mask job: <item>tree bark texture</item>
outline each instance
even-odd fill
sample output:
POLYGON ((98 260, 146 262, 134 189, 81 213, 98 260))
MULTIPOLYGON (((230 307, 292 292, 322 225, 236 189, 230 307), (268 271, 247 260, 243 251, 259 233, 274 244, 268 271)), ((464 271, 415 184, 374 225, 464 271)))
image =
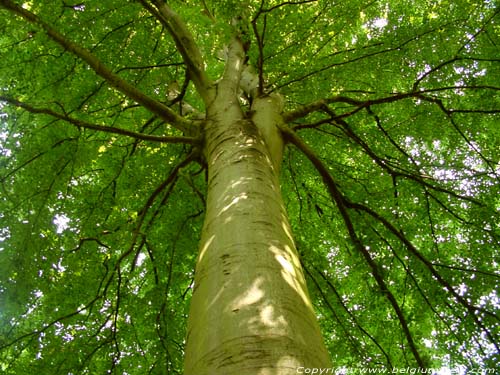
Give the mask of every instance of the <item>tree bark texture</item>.
POLYGON ((208 165, 208 188, 207 207, 195 276, 195 283, 189 319, 185 364, 185 375, 215 375, 296 374, 298 367, 329 367, 329 360, 309 297, 304 276, 292 236, 280 190, 278 173, 282 150, 282 138, 276 127, 280 110, 272 97, 262 97, 249 118, 245 117, 235 96, 223 91, 224 87, 220 85, 218 96, 208 110, 205 132, 205 154, 208 165))

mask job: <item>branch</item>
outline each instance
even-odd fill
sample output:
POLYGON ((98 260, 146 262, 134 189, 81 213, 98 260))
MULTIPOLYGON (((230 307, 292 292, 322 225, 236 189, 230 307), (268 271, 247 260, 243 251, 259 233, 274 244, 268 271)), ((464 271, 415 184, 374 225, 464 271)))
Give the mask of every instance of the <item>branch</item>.
POLYGON ((390 96, 377 99, 363 101, 341 95, 316 101, 302 106, 294 110, 284 113, 283 117, 286 122, 291 122, 317 111, 325 109, 329 104, 338 103, 344 103, 352 105, 357 108, 347 114, 340 115, 340 117, 346 117, 364 108, 379 104, 388 103, 412 97, 419 97, 423 92, 410 92, 408 93, 404 93, 394 94, 390 96))
MULTIPOLYGON (((232 102, 234 97, 239 95, 240 84, 243 72, 246 66, 244 63, 245 57, 245 51, 241 39, 237 36, 233 36, 228 46, 228 52, 224 71, 221 79, 218 84, 219 90, 219 96, 223 95, 227 96, 224 100, 228 103, 232 102)), ((247 68, 245 73, 251 73, 247 68)))
POLYGON ((34 107, 30 105, 8 97, 0 95, 0 100, 8 103, 12 105, 23 109, 31 113, 38 114, 45 114, 64 121, 73 125, 78 128, 92 129, 93 130, 121 135, 141 140, 166 143, 177 143, 196 144, 200 141, 195 137, 173 136, 158 136, 134 132, 119 128, 93 124, 59 113, 47 108, 42 108, 34 107))
MULTIPOLYGON (((360 345, 361 346, 349 329, 344 323, 345 320, 340 317, 337 313, 335 308, 333 307, 325 293, 323 291, 319 283, 311 272, 305 264, 302 264, 302 268, 304 269, 306 273, 312 281, 325 304, 328 309, 337 323, 342 329, 344 338, 349 340, 352 348, 355 350, 360 357, 363 355, 359 350, 360 345)), ((366 332, 355 321, 356 326, 364 333, 366 332)), ((333 291, 337 297, 340 297, 337 291, 334 288, 333 291)), ((390 365, 390 360, 387 356, 386 358, 391 369, 393 365, 390 365)), ((345 307, 344 301, 339 300, 340 304, 345 307)), ((315 267, 315 269, 319 274, 319 272, 315 267)), ((347 310, 348 314, 351 312, 347 310)), ((324 277, 323 275, 320 276, 324 277)))
MULTIPOLYGON (((499 87, 483 85, 475 86, 452 86, 433 89, 428 89, 416 91, 412 91, 405 93, 395 93, 389 96, 376 99, 360 100, 340 95, 329 98, 319 100, 303 105, 296 109, 284 113, 283 117, 286 122, 291 122, 317 111, 324 110, 329 104, 338 103, 344 103, 349 104, 355 107, 352 111, 336 116, 336 118, 343 118, 348 117, 356 113, 365 108, 375 105, 390 103, 410 98, 414 98, 430 102, 436 99, 423 95, 427 93, 451 90, 490 90, 499 91, 499 87)), ((494 109, 480 109, 476 110, 460 109, 447 109, 445 113, 460 113, 465 112, 494 114, 500 112, 500 110, 494 109)))
POLYGON ((321 99, 317 101, 309 103, 310 104, 303 105, 298 108, 294 110, 283 113, 283 118, 285 122, 292 122, 296 120, 306 116, 314 112, 321 110, 329 104, 337 102, 342 102, 355 105, 358 105, 362 102, 346 97, 341 96, 337 96, 332 98, 326 99, 321 99))
MULTIPOLYGON (((422 96, 422 99, 432 103, 436 104, 441 111, 446 115, 452 125, 459 134, 474 152, 476 152, 481 158, 488 166, 491 170, 494 175, 497 175, 496 166, 489 159, 484 156, 482 152, 469 138, 460 128, 454 119, 452 115, 455 113, 459 113, 461 112, 465 113, 469 112, 488 113, 490 114, 495 113, 500 113, 500 110, 487 111, 475 110, 459 110, 447 109, 441 100, 437 98, 431 97, 422 96)), ((492 87, 487 87, 490 89, 492 87)))
POLYGON ((45 324, 40 328, 24 334, 20 336, 9 342, 2 342, 0 346, 0 351, 12 346, 21 341, 25 339, 33 336, 38 335, 46 331, 58 323, 71 318, 87 310, 94 305, 96 301, 102 298, 102 296, 98 295, 85 305, 77 308, 77 309, 65 315, 55 319, 45 324))
POLYGON ((380 223, 405 245, 409 252, 425 265, 432 275, 467 311, 475 322, 482 330, 498 351, 500 348, 496 342, 494 334, 489 330, 485 326, 475 312, 481 312, 499 321, 500 319, 497 315, 481 307, 473 305, 465 298, 460 295, 447 280, 445 280, 428 259, 424 257, 410 241, 406 237, 403 233, 398 230, 387 220, 381 215, 364 205, 357 203, 351 202, 342 195, 329 171, 309 146, 302 141, 291 129, 283 125, 279 125, 280 129, 287 138, 292 143, 303 152, 306 157, 311 161, 321 176, 333 200, 336 204, 339 210, 347 228, 350 237, 357 250, 361 252, 368 264, 372 270, 372 274, 380 287, 386 295, 397 314, 410 347, 419 365, 423 365, 417 349, 415 345, 403 314, 394 296, 387 287, 382 277, 379 272, 376 264, 355 233, 353 224, 347 211, 349 209, 366 212, 380 223))
POLYGON ((69 51, 80 59, 84 61, 93 69, 96 74, 105 79, 109 85, 146 108, 176 128, 188 134, 192 133, 192 124, 178 115, 165 105, 158 101, 150 97, 114 73, 87 49, 71 41, 57 31, 33 13, 25 9, 9 0, 0 0, 0 6, 23 18, 30 23, 43 29, 48 36, 63 48, 69 51))
POLYGON ((366 206, 362 204, 350 202, 346 200, 345 203, 346 207, 360 211, 364 211, 378 221, 406 246, 409 252, 412 254, 425 265, 437 282, 443 286, 467 311, 477 325, 482 329, 496 349, 500 351, 500 347, 496 342, 494 335, 482 322, 481 318, 477 316, 476 312, 481 312, 499 321, 500 319, 496 314, 485 309, 485 308, 476 306, 470 303, 469 300, 460 295, 447 280, 444 279, 431 262, 420 253, 417 249, 406 237, 403 233, 396 228, 387 220, 383 216, 366 206))
MULTIPOLYGON (((333 117, 337 117, 334 121, 340 125, 345 134, 355 142, 360 145, 364 152, 372 158, 379 167, 389 173, 393 177, 403 177, 407 179, 412 180, 425 187, 441 192, 443 192, 453 197, 471 202, 479 206, 484 206, 481 202, 471 197, 464 196, 440 186, 427 182, 425 174, 420 171, 416 174, 410 173, 403 169, 398 167, 399 171, 394 169, 374 152, 365 141, 360 138, 352 129, 347 122, 338 117, 332 112, 328 110, 328 113, 333 117)), ((417 165, 407 153, 398 146, 397 149, 417 165)), ((369 107, 366 108, 371 115, 373 113, 369 107)), ((378 115, 375 120, 378 121, 378 115)))
POLYGON ((172 169, 170 173, 167 177, 152 193, 140 211, 138 211, 138 215, 135 227, 133 231, 131 243, 129 247, 119 258, 115 265, 114 272, 118 270, 122 261, 130 255, 133 251, 137 242, 139 235, 142 235, 141 231, 144 221, 149 210, 152 206, 157 198, 169 185, 173 186, 177 180, 179 171, 191 163, 198 156, 196 150, 192 150, 189 155, 172 169))
MULTIPOLYGON (((418 281, 415 276, 411 271, 411 269, 397 253, 396 251, 389 241, 371 225, 370 226, 372 230, 382 241, 384 243, 390 248, 392 253, 401 265, 405 271, 407 276, 413 281, 413 284, 429 308, 434 314, 448 329, 451 335, 453 335, 458 342, 462 341, 464 340, 460 339, 457 332, 455 332, 451 326, 452 323, 441 314, 435 308, 420 286, 418 281)), ((454 314, 454 315, 458 317, 458 314, 454 314)))
POLYGON ((390 290, 379 271, 378 266, 373 258, 362 243, 355 231, 354 226, 347 209, 346 200, 338 188, 333 178, 326 167, 316 155, 313 150, 296 135, 291 129, 284 125, 277 125, 290 142, 294 144, 309 159, 321 176, 333 201, 336 203, 346 227, 349 235, 355 247, 363 256, 368 265, 377 284, 388 300, 397 316, 411 351, 416 361, 421 368, 426 368, 410 332, 406 318, 394 295, 390 290))
POLYGON ((460 60, 461 59, 457 57, 452 58, 452 59, 442 62, 433 68, 430 69, 419 77, 414 83, 413 86, 413 91, 416 91, 421 82, 427 77, 436 72, 447 65, 452 64, 456 61, 460 60))
POLYGON ((203 8, 203 14, 204 14, 208 17, 209 17, 212 22, 215 22, 216 20, 212 13, 208 7, 205 0, 202 0, 203 8))
MULTIPOLYGON (((440 32, 445 25, 441 25, 441 28, 431 29, 426 31, 419 35, 418 34, 394 46, 390 46, 384 49, 368 53, 365 55, 358 56, 351 59, 331 63, 325 66, 323 66, 315 70, 298 77, 290 80, 274 87, 274 90, 278 90, 286 86, 299 82, 315 75, 326 71, 332 68, 357 62, 358 61, 376 56, 382 54, 396 51, 400 51, 407 45, 422 38, 426 35, 435 32, 440 32)), ((327 56, 332 58, 336 55, 370 49, 374 47, 379 47, 385 45, 381 42, 377 42, 370 45, 366 45, 359 48, 349 48, 343 51, 337 51, 327 56)), ((302 42, 307 44, 307 39, 302 42)))
MULTIPOLYGON (((390 358, 388 354, 380 344, 358 321, 356 317, 353 312, 349 310, 344 301, 342 297, 333 284, 322 271, 317 268, 316 266, 312 265, 314 269, 321 277, 336 297, 339 303, 349 316, 356 327, 376 345, 379 349, 386 359, 389 368, 393 368, 390 358)), ((304 266, 305 271, 311 278, 325 301, 332 311, 333 313, 333 307, 331 307, 326 297, 320 287, 318 282, 314 279, 308 268, 304 266)))
POLYGON ((267 17, 268 16, 264 15, 262 31, 262 35, 260 35, 257 24, 257 20, 262 11, 262 7, 264 2, 261 2, 261 9, 259 12, 251 22, 254 34, 257 41, 257 45, 259 53, 257 65, 258 69, 258 74, 259 84, 258 88, 259 90, 258 94, 262 94, 264 86, 264 77, 263 73, 264 69, 263 67, 264 63, 264 40, 267 24, 267 17))
POLYGON ((167 30, 172 37, 180 54, 182 55, 184 62, 188 68, 190 76, 205 104, 208 105, 213 99, 215 92, 211 89, 213 85, 211 81, 208 77, 204 68, 205 64, 202 56, 193 36, 180 16, 164 1, 152 0, 154 7, 145 0, 139 0, 143 7, 153 15, 167 30))

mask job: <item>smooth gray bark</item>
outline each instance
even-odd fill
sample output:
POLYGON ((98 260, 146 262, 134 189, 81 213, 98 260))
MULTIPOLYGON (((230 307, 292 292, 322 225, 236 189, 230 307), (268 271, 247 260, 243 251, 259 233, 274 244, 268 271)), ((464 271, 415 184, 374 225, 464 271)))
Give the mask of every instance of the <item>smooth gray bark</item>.
POLYGON ((226 72, 217 89, 218 95, 208 109, 205 130, 205 154, 208 166, 208 188, 207 207, 195 277, 195 283, 189 319, 185 364, 185 375, 264 374, 282 375, 297 374, 297 367, 330 367, 329 360, 311 303, 280 191, 278 170, 283 146, 280 132, 276 126, 281 120, 281 106, 277 105, 277 96, 259 97, 249 119, 243 112, 237 97, 241 72, 242 52, 236 41, 228 59, 226 72))

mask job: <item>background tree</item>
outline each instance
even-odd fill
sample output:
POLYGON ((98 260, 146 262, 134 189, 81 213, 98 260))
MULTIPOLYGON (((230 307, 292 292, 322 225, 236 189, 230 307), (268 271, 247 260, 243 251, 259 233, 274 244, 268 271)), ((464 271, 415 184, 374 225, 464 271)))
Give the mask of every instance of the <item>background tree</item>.
MULTIPOLYGON (((267 214, 254 203, 276 193, 276 172, 281 169, 281 190, 325 343, 335 367, 450 367, 465 370, 492 367, 498 360, 499 209, 499 9, 494 1, 286 1, 149 1, 21 2, 0 0, 1 199, 0 204, 0 367, 5 374, 144 374, 182 373, 189 300, 192 293, 198 241, 202 252, 215 247, 202 220, 218 211, 217 238, 233 232, 226 208, 250 217, 267 214), (261 175, 247 180, 216 180, 238 163, 261 175), (215 188, 230 188, 235 199, 225 202, 215 188)), ((221 274, 255 285, 257 268, 238 269, 238 265, 260 257, 251 245, 221 255, 219 266, 210 268, 211 292, 236 301, 248 301, 248 289, 236 284, 222 289, 212 275, 221 274)), ((261 253, 262 262, 272 264, 263 276, 272 283, 256 288, 268 292, 283 279, 307 295, 301 283, 300 265, 289 242, 289 253, 261 253)), ((279 316, 263 310, 240 321, 244 330, 272 315, 266 329, 279 322, 279 316)), ((198 313, 219 314, 219 308, 200 306, 190 318, 192 327, 200 320, 209 329, 216 330, 198 313)), ((268 216, 251 222, 254 238, 267 239, 268 216)), ((259 352, 241 351, 240 369, 260 361, 259 352)), ((232 354, 218 358, 217 364, 233 366, 232 354)), ((280 370, 276 362, 275 374, 296 373, 295 368, 280 370)), ((299 305, 289 314, 307 314, 299 305)), ((279 202, 268 210, 282 213, 279 202)), ((290 234, 284 219, 280 233, 290 234)), ((250 241, 246 227, 238 234, 250 241)))

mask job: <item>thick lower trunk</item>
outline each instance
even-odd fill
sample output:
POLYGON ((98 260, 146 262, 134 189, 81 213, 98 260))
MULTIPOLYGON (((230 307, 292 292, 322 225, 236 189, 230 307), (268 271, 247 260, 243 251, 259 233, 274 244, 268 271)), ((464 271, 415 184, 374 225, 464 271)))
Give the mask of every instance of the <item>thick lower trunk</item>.
POLYGON ((297 374, 297 367, 329 367, 329 362, 309 296, 281 196, 276 167, 261 134, 250 120, 243 118, 237 106, 215 111, 206 127, 206 154, 209 172, 207 208, 196 270, 195 283, 189 318, 185 365, 185 375, 297 374))

